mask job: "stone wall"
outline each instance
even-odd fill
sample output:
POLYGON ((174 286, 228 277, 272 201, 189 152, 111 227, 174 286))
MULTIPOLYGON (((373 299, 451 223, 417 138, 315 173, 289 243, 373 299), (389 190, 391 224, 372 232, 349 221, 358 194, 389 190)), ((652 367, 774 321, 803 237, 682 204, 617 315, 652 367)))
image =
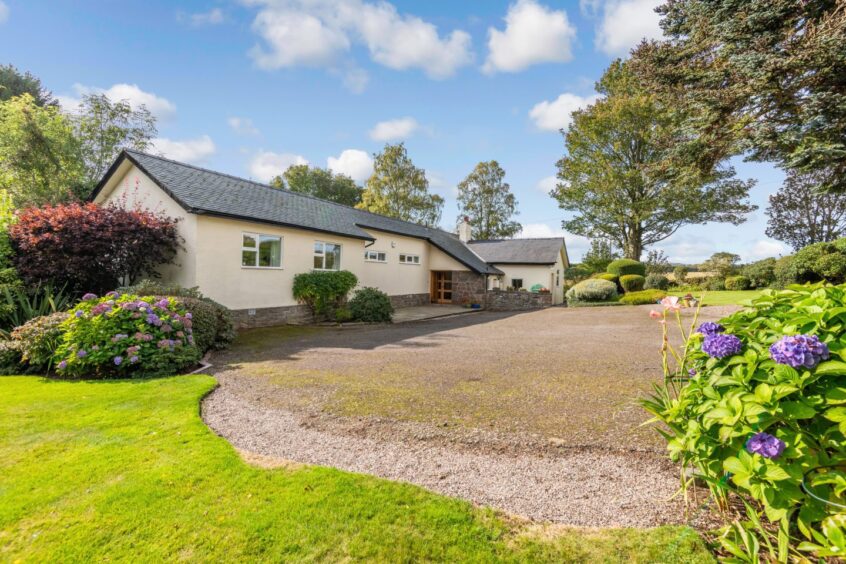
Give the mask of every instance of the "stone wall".
POLYGON ((552 293, 534 293, 526 291, 502 291, 492 290, 487 293, 485 303, 486 309, 493 311, 514 311, 538 309, 553 306, 552 293))
POLYGON ((307 306, 301 305, 279 307, 232 310, 233 320, 237 328, 241 329, 282 325, 289 324, 303 324, 313 322, 313 317, 311 311, 307 306))
POLYGON ((483 305, 485 303, 486 285, 486 280, 484 275, 474 273, 467 271, 452 271, 452 300, 453 304, 460 305, 476 303, 483 305))

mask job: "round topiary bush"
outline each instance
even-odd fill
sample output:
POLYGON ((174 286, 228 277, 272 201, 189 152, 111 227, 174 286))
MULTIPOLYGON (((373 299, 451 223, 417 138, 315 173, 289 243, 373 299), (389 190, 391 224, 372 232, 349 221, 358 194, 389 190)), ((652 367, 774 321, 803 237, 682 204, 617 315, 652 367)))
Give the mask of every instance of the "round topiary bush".
POLYGON ((733 276, 725 278, 725 290, 747 290, 751 288, 751 282, 748 277, 744 276, 733 276))
POLYGON ((598 279, 607 280, 616 284, 619 280, 619 276, 607 272, 605 273, 600 273, 593 276, 594 279, 598 279))
POLYGON ((70 377, 106 378, 115 377, 166 376, 176 374, 199 361, 201 354, 193 340, 193 314, 174 298, 157 298, 153 296, 119 295, 114 291, 101 298, 88 293, 61 325, 63 331, 62 340, 54 356, 58 373, 70 377))
POLYGON ((581 282, 572 287, 566 294, 568 300, 580 302, 599 302, 615 300, 617 297, 617 287, 613 282, 601 279, 590 279, 581 282))
POLYGON ((631 275, 635 275, 646 276, 646 266, 642 263, 638 261, 630 259, 618 259, 608 264, 607 272, 618 276, 631 275))
POLYGON ((370 322, 390 322, 394 309, 387 294, 375 288, 369 287, 364 287, 357 291, 353 297, 348 301, 348 308, 353 318, 359 321, 370 322))
POLYGON ((59 312, 32 319, 12 332, 12 339, 17 343, 21 358, 21 363, 33 372, 44 372, 50 369, 53 363, 53 357, 62 340, 63 330, 62 324, 66 321, 69 316, 66 312, 59 312))
POLYGON ((653 289, 662 290, 668 290, 670 283, 669 279, 665 276, 660 274, 649 274, 645 280, 644 289, 649 290, 653 289))
POLYGON ((641 275, 631 274, 620 276, 620 284, 625 292, 637 292, 644 289, 645 281, 645 277, 641 275))

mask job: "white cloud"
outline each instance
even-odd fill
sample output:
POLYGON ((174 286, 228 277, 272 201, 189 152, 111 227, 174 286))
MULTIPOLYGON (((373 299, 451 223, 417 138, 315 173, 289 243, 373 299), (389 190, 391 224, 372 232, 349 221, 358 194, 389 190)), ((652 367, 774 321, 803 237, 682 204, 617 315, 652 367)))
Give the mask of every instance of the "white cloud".
POLYGON ((364 183, 370 176, 373 171, 373 161, 369 154, 365 151, 353 149, 348 149, 341 152, 338 157, 329 157, 327 160, 327 167, 334 172, 347 175, 360 184, 364 183))
POLYGON ((221 24, 224 20, 224 16, 223 11, 219 8, 214 8, 206 12, 190 14, 188 17, 191 24, 195 26, 212 25, 221 24))
POLYGON ((385 1, 376 3, 358 0, 244 0, 247 4, 260 7, 251 28, 263 39, 263 44, 256 45, 250 52, 257 65, 265 69, 275 69, 300 65, 329 67, 341 65, 340 59, 357 43, 366 47, 372 60, 384 66, 398 70, 418 68, 434 79, 441 79, 451 76, 459 68, 472 62, 471 39, 469 34, 461 30, 455 30, 442 37, 434 25, 416 16, 400 14, 393 5, 385 1))
POLYGON ((81 101, 81 97, 87 94, 105 94, 113 102, 125 100, 134 108, 144 105, 158 120, 165 121, 172 119, 176 112, 176 106, 167 99, 143 90, 135 84, 118 83, 106 89, 78 84, 72 86, 76 96, 56 96, 65 111, 75 112, 81 101))
POLYGON ((234 117, 228 117, 227 122, 230 127, 235 132, 242 135, 257 135, 260 133, 257 127, 256 128, 251 119, 232 116, 234 117))
POLYGON ((576 37, 576 28, 569 21, 566 11, 554 11, 532 0, 519 0, 509 7, 505 20, 507 26, 503 32, 492 27, 488 29, 488 37, 489 54, 482 70, 487 73, 501 72, 516 72, 535 64, 554 62, 566 62, 572 59, 572 43, 576 37))
POLYGON ((536 186, 539 191, 543 193, 548 195, 551 191, 555 189, 558 181, 556 176, 546 176, 538 182, 536 186))
POLYGON ((7 21, 9 17, 9 9, 7 4, 2 0, 0 0, 0 24, 1 24, 7 21))
POLYGON ((539 129, 552 131, 556 131, 568 128, 572 120, 571 114, 575 111, 584 108, 598 100, 599 96, 595 95, 584 97, 569 93, 563 93, 556 99, 552 101, 544 101, 537 104, 530 110, 529 115, 539 129))
POLYGON ((266 151, 262 151, 255 156, 251 161, 249 166, 250 174, 261 182, 268 182, 274 177, 283 173, 291 166, 305 164, 309 164, 309 161, 300 155, 288 153, 277 153, 266 151))
POLYGON ((211 138, 207 135, 203 135, 194 139, 180 140, 173 140, 165 138, 157 138, 152 140, 153 151, 163 154, 167 158, 181 162, 190 163, 199 163, 203 161, 208 157, 215 153, 216 149, 215 145, 211 138))
POLYGON ((783 244, 775 241, 762 239, 755 242, 748 251, 742 254, 743 259, 752 261, 770 257, 777 257, 783 255, 787 250, 783 244))
POLYGON ((389 142, 388 141, 404 139, 412 135, 419 127, 418 121, 411 117, 405 117, 377 123, 369 133, 372 140, 379 141, 389 142))
POLYGON ((659 24, 661 17, 653 10, 661 4, 664 0, 607 0, 603 6, 602 20, 597 27, 595 39, 596 48, 608 55, 613 56, 626 55, 642 38, 655 39, 662 37, 662 31, 659 24))

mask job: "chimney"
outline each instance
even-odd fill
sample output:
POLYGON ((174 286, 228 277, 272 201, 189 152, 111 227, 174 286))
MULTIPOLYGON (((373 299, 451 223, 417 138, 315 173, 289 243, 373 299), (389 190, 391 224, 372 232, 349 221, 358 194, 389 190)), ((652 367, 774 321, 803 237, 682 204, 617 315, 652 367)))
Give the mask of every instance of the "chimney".
POLYGON ((461 222, 458 227, 458 233, 460 241, 465 243, 469 242, 472 238, 472 228, 468 216, 464 216, 461 222))

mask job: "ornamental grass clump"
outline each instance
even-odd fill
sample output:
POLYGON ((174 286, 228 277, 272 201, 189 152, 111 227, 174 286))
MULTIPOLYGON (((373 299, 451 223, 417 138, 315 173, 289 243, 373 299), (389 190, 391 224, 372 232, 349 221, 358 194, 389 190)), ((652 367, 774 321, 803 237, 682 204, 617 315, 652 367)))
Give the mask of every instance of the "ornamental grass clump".
POLYGON ((817 285, 793 286, 783 291, 767 290, 747 308, 719 321, 696 324, 696 315, 686 331, 679 310, 668 301, 663 312, 653 311, 652 316, 662 322, 664 380, 642 404, 661 425, 659 432, 666 438, 670 457, 687 468, 682 486, 687 489, 695 475, 704 481, 729 522, 717 538, 726 554, 748 562, 822 559, 846 553, 846 331, 846 286, 817 285), (681 345, 674 347, 667 331, 674 317, 681 332, 681 345), (745 515, 731 514, 729 499, 737 495, 745 506, 745 515))
POLYGON ((163 376, 176 374, 198 362, 201 354, 194 341, 192 314, 174 298, 157 298, 152 296, 122 295, 112 292, 101 298, 93 294, 86 294, 78 305, 69 312, 70 316, 62 325, 63 332, 62 341, 55 353, 54 359, 57 372, 60 376, 94 378, 163 376))

